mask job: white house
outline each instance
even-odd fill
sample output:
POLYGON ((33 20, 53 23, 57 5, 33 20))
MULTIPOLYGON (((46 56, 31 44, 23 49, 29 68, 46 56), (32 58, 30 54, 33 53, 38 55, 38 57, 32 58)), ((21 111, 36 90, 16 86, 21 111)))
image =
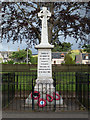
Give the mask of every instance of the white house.
POLYGON ((90 64, 90 53, 83 53, 82 56, 82 64, 90 64))
POLYGON ((4 62, 3 61, 3 57, 1 53, 0 54, 0 63, 4 62))
POLYGON ((67 53, 68 52, 52 52, 52 64, 60 64, 65 62, 64 59, 64 58, 67 53))
POLYGON ((3 62, 8 62, 6 61, 10 60, 9 55, 10 54, 13 52, 11 50, 8 54, 8 51, 0 51, 0 63, 3 62))

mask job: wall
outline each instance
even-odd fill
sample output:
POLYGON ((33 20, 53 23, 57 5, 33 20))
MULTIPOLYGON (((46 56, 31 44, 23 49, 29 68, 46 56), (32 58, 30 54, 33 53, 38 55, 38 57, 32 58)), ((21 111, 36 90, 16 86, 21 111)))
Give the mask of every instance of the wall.
POLYGON ((52 59, 52 64, 59 64, 64 63, 64 59, 52 59), (57 63, 54 62, 55 60, 56 62, 57 63))
POLYGON ((82 60, 82 64, 90 64, 90 60, 82 60))

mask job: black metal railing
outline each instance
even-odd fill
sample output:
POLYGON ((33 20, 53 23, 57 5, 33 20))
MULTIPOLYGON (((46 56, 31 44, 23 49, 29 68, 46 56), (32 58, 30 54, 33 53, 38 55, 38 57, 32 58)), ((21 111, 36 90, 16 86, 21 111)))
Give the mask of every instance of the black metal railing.
POLYGON ((90 83, 89 85, 90 79, 90 74, 87 68, 89 67, 85 66, 84 67, 84 68, 80 66, 78 67, 75 66, 75 68, 72 66, 63 66, 56 68, 58 67, 53 68, 53 79, 54 81, 53 86, 55 87, 54 92, 53 94, 51 91, 52 91, 51 88, 49 94, 47 90, 49 85, 49 89, 50 88, 50 84, 45 83, 45 84, 38 84, 38 88, 36 93, 34 90, 36 83, 37 75, 37 71, 35 70, 30 71, 28 66, 27 64, 28 69, 26 72, 24 66, 22 66, 23 70, 20 69, 20 71, 13 67, 13 72, 9 73, 4 69, 4 72, 2 72, 2 94, 3 98, 2 100, 3 106, 3 110, 8 110, 23 111, 33 111, 31 110, 38 111, 61 111, 70 111, 85 110, 89 109, 89 105, 90 99, 89 93, 90 93, 89 89, 90 83), (43 94, 44 86, 45 85, 46 87, 46 92, 44 93, 43 94), (77 73, 77 67, 80 71, 84 71, 80 73, 77 73), (42 88, 41 92, 40 93, 40 88, 42 88), (41 99, 41 103, 40 102, 41 99), (45 106, 44 104, 45 102, 45 106))
POLYGON ((15 74, 13 73, 2 73, 4 74, 0 74, 2 77, 2 107, 6 107, 10 105, 9 104, 12 100, 13 102, 13 98, 15 97, 15 74))
POLYGON ((77 74, 76 72, 76 97, 82 105, 88 109, 89 111, 89 105, 90 101, 89 94, 90 93, 89 86, 90 81, 89 78, 89 73, 78 72, 77 74))

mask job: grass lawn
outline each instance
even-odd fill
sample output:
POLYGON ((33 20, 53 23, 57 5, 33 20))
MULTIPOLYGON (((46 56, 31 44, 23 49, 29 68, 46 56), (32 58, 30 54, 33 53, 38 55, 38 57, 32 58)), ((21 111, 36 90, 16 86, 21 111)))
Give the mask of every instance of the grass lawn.
POLYGON ((56 75, 56 90, 59 91, 75 91, 76 85, 75 86, 76 83, 75 72, 57 72, 56 75))
MULTIPOLYGON (((71 91, 75 91, 75 73, 69 72, 59 72, 55 74, 56 78, 56 90, 61 91, 68 91, 66 90, 71 91)), ((35 85, 35 82, 37 77, 36 73, 32 73, 34 72, 30 73, 15 73, 15 89, 18 90, 30 90, 31 92, 32 88, 32 78, 33 80, 33 85, 35 85)), ((53 78, 54 80, 54 76, 53 74, 53 78)))
POLYGON ((18 72, 20 73, 15 73, 15 89, 21 91, 19 90, 27 91, 25 90, 30 90, 31 92, 32 88, 32 79, 33 81, 33 86, 35 84, 36 76, 36 72, 18 72))
MULTIPOLYGON (((8 82, 4 85, 3 83, 2 90, 6 91, 8 90, 8 85, 9 87, 9 90, 13 91, 11 90, 14 89, 14 83, 15 85, 15 90, 17 91, 21 91, 19 90, 24 91, 32 91, 32 78, 33 80, 33 86, 34 86, 36 82, 37 74, 36 72, 15 72, 15 81, 11 82, 9 82, 9 86, 8 83, 8 82)), ((59 91, 75 91, 76 89, 76 81, 75 72, 57 72, 55 73, 56 85, 56 90, 59 91)), ((53 75, 53 80, 54 78, 54 73, 53 75)))

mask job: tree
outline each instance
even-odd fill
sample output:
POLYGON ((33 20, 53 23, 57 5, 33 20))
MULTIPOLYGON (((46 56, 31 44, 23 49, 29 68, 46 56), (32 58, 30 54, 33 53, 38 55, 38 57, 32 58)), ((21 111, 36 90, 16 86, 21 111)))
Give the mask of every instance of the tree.
POLYGON ((64 60, 66 65, 67 64, 75 64, 75 62, 69 54, 66 54, 64 60))
POLYGON ((55 43, 55 45, 52 51, 54 52, 58 52, 56 51, 61 52, 66 52, 70 50, 71 50, 71 48, 72 44, 68 42, 69 43, 65 42, 61 43, 61 41, 59 44, 55 43))
MULTIPOLYGON (((24 50, 20 50, 12 53, 9 57, 15 61, 20 62, 24 61, 26 59, 27 55, 27 51, 23 49, 24 50)), ((28 57, 31 58, 31 54, 32 54, 31 50, 28 50, 28 57)))
POLYGON ((38 60, 38 57, 36 56, 32 56, 31 59, 31 63, 33 64, 37 64, 38 60))
POLYGON ((85 44, 81 47, 85 49, 83 50, 88 53, 90 53, 90 43, 89 45, 85 45, 85 44))
POLYGON ((2 12, 6 13, 3 15, 2 16, 2 41, 5 39, 7 39, 7 43, 8 42, 13 39, 13 42, 18 41, 22 42, 23 39, 27 41, 25 42, 31 46, 39 43, 41 39, 40 37, 41 29, 41 21, 38 17, 38 13, 42 8, 42 6, 46 6, 48 9, 52 14, 51 18, 48 20, 49 34, 49 42, 53 44, 56 42, 57 44, 60 39, 60 36, 64 36, 65 40, 67 37, 67 36, 75 38, 76 42, 77 41, 80 39, 82 41, 88 42, 88 40, 86 36, 87 35, 89 34, 89 20, 88 16, 89 6, 90 2, 85 3, 85 2, 63 2, 19 2, 21 3, 13 2, 15 3, 9 2, 3 2, 2 5, 2 12))
POLYGON ((0 58, 0 64, 3 60, 3 58, 0 58))

